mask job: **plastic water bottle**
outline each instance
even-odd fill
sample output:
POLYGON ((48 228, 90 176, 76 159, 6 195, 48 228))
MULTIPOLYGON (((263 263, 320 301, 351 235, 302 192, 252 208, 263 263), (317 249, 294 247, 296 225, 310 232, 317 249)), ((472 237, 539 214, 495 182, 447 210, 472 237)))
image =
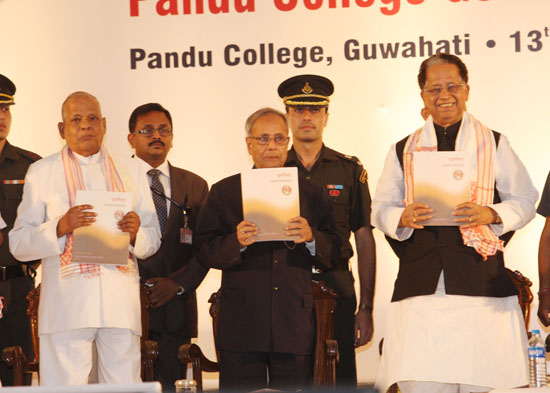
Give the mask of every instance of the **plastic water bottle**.
POLYGON ((529 371, 529 387, 531 388, 546 387, 547 383, 546 368, 546 363, 545 359, 546 357, 545 346, 540 334, 540 330, 533 330, 528 345, 529 371))

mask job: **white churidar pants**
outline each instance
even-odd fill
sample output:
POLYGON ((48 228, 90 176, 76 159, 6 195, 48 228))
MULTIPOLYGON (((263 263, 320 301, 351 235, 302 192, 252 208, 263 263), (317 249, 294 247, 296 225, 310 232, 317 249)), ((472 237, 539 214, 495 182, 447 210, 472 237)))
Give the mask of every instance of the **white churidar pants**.
POLYGON ((95 339, 98 353, 98 378, 100 383, 141 383, 141 364, 140 337, 128 329, 112 328, 83 328, 57 333, 40 335, 40 385, 47 386, 82 385, 88 383, 88 378, 92 365, 92 346, 95 339))

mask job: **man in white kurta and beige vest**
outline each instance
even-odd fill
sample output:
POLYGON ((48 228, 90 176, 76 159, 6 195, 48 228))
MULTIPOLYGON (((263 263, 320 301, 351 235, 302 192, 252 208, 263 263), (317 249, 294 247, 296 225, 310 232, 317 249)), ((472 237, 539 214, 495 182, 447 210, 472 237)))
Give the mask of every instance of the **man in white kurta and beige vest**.
POLYGON ((160 240, 156 216, 147 181, 134 160, 111 156, 102 143, 106 129, 106 119, 102 117, 99 101, 93 96, 84 92, 75 92, 67 97, 62 107, 62 120, 57 127, 66 144, 60 152, 38 161, 30 167, 26 177, 23 198, 14 227, 10 234, 10 250, 16 258, 22 261, 42 259, 43 273, 39 308, 40 374, 42 385, 63 385, 86 384, 92 364, 92 345, 95 340, 98 351, 98 371, 99 383, 131 383, 140 381, 140 349, 139 338, 141 334, 139 286, 136 258, 146 258, 158 250, 160 240), (129 234, 130 239, 129 256, 125 265, 81 264, 72 261, 73 229, 93 224, 96 216, 92 205, 75 205, 76 190, 121 191, 133 193, 132 211, 126 213, 118 224, 120 230, 129 234))
POLYGON ((503 248, 513 232, 528 223, 535 215, 534 205, 538 195, 525 168, 510 146, 505 136, 490 129, 466 111, 466 102, 470 91, 466 66, 457 56, 439 53, 422 62, 418 78, 422 99, 430 115, 423 127, 391 147, 374 198, 372 219, 374 226, 382 230, 399 259, 399 270, 389 311, 380 369, 376 384, 382 393, 393 383, 398 383, 402 392, 484 392, 497 388, 510 388, 527 385, 527 338, 516 290, 504 268, 503 248), (438 151, 462 151, 471 163, 471 180, 470 199, 456 206, 454 212, 456 226, 433 226, 423 225, 435 214, 431 206, 414 200, 413 166, 416 152, 434 152, 438 151))

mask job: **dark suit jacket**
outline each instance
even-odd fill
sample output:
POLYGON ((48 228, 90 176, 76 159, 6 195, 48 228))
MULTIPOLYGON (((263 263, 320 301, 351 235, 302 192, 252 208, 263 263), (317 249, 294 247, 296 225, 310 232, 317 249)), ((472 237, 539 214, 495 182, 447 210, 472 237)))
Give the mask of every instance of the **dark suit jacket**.
MULTIPOLYGON (((202 281, 208 270, 194 260, 193 255, 194 246, 180 243, 180 230, 183 226, 184 218, 182 210, 171 203, 166 227, 161 239, 161 246, 156 254, 144 260, 138 260, 139 264, 140 274, 143 280, 155 277, 170 277, 185 289, 186 293, 176 297, 160 308, 151 310, 150 315, 150 330, 160 332, 164 329, 172 333, 178 334, 184 337, 197 337, 197 304, 195 290, 202 281)), ((182 206, 187 207, 190 228, 193 229, 193 241, 196 241, 196 222, 198 210, 205 203, 208 192, 208 187, 206 181, 200 177, 186 170, 169 165, 170 171, 171 197, 182 206), (184 205, 187 197, 187 206, 184 205)))
POLYGON ((339 244, 331 211, 331 202, 322 188, 304 179, 299 179, 301 216, 307 219, 314 235, 316 253, 313 257, 303 243, 275 241, 254 243, 242 252, 236 236, 236 227, 243 219, 241 186, 240 175, 234 175, 215 184, 212 188, 205 207, 201 212, 198 235, 199 246, 197 257, 204 266, 222 270, 222 294, 217 343, 217 349, 241 352, 275 352, 301 354, 313 353, 314 331, 312 281, 311 266, 330 267, 331 261, 338 261, 339 244))

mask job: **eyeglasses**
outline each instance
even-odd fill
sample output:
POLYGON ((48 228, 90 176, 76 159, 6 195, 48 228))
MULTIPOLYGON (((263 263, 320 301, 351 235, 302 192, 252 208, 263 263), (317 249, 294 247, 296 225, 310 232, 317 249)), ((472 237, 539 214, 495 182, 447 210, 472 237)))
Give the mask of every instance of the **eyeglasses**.
POLYGON ((460 88, 464 87, 465 85, 464 83, 460 84, 450 83, 445 86, 436 86, 429 88, 422 89, 422 91, 434 96, 438 96, 439 95, 445 90, 450 93, 454 94, 458 92, 460 88))
POLYGON ((250 136, 249 138, 256 140, 259 145, 269 145, 272 140, 274 141, 276 145, 281 146, 283 146, 287 144, 290 138, 291 137, 286 137, 281 135, 277 135, 273 137, 271 137, 263 135, 264 136, 256 137, 250 136))
POLYGON ((159 135, 163 137, 172 135, 172 130, 168 127, 161 127, 157 129, 153 128, 146 128, 138 130, 135 132, 138 134, 148 138, 152 137, 154 135, 155 131, 157 131, 159 135))

